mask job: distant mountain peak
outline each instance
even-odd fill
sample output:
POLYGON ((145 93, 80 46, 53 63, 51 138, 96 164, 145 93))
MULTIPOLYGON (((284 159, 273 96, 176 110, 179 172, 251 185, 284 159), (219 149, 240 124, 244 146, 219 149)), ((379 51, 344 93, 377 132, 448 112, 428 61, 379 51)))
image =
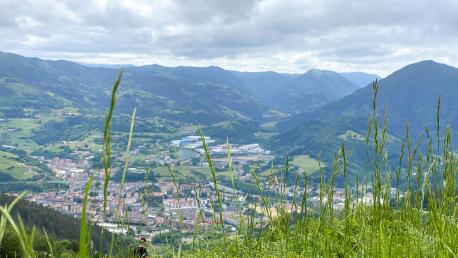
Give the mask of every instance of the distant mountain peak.
POLYGON ((441 64, 433 60, 422 60, 424 61, 415 62, 417 63, 413 63, 410 65, 425 64, 441 64))
POLYGON ((455 76, 458 72, 458 68, 451 66, 431 60, 426 60, 418 62, 407 65, 400 69, 394 72, 385 78, 389 79, 401 77, 411 78, 409 77, 415 76, 418 78, 423 78, 429 80, 433 80, 438 76, 442 77, 455 76))
POLYGON ((425 61, 421 61, 407 65, 400 69, 394 72, 394 73, 408 70, 419 69, 431 68, 433 67, 442 68, 457 69, 457 68, 441 63, 437 62, 433 60, 423 60, 425 61))
POLYGON ((321 75, 340 75, 336 72, 328 70, 316 69, 310 69, 303 75, 323 76, 321 75))

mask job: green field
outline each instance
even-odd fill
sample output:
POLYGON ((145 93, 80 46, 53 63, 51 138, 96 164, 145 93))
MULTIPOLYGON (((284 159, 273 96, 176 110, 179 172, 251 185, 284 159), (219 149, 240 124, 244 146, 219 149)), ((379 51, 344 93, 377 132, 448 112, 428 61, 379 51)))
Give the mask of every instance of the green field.
POLYGON ((16 160, 17 156, 8 152, 0 151, 0 172, 6 173, 17 179, 22 180, 28 179, 29 178, 35 175, 34 169, 32 167, 28 166, 27 165, 16 160))
MULTIPOLYGON (((294 168, 292 169, 297 168, 299 173, 301 174, 305 173, 306 175, 310 175, 315 173, 319 171, 320 170, 320 166, 318 160, 312 158, 308 155, 298 155, 293 157, 290 161, 290 165, 294 168)), ((263 165, 265 165, 262 170, 256 173, 262 176, 267 176, 267 177, 271 175, 271 173, 277 173, 284 170, 284 166, 280 165, 279 167, 278 164, 273 166, 273 168, 266 164, 263 165)), ((321 165, 324 169, 325 165, 322 161, 321 165)))
MULTIPOLYGON (((181 177, 181 173, 183 173, 185 177, 196 178, 197 180, 197 175, 196 177, 195 173, 200 174, 205 177, 209 179, 211 178, 211 173, 210 169, 206 167, 194 166, 183 166, 183 170, 181 172, 180 166, 177 166, 172 168, 172 170, 176 177, 179 178, 181 177)), ((158 166, 160 167, 155 167, 152 169, 154 174, 162 178, 167 178, 171 179, 172 177, 167 167, 165 166, 158 166)), ((229 175, 229 171, 217 171, 217 176, 227 176, 229 175)))
MULTIPOLYGON (((304 172, 308 175, 312 174, 318 171, 319 171, 320 167, 318 160, 312 158, 308 155, 297 155, 299 156, 294 156, 293 161, 292 159, 291 164, 298 167, 300 172, 304 172)), ((322 162, 321 166, 324 167, 324 165, 322 162)))
POLYGON ((38 150, 41 147, 30 138, 33 136, 33 130, 50 121, 62 121, 63 117, 55 115, 50 115, 34 118, 11 118, 1 122, 0 127, 1 143, 7 145, 13 145, 26 152, 30 152, 38 150))

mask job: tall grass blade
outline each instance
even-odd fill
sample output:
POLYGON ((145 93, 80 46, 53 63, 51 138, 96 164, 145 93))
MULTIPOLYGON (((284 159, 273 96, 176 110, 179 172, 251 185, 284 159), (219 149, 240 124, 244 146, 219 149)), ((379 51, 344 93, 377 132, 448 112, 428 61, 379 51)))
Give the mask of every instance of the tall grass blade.
POLYGON ((113 85, 111 94, 111 98, 110 107, 107 113, 105 121, 104 130, 104 154, 103 158, 104 172, 105 172, 104 176, 103 193, 104 197, 103 208, 104 212, 106 211, 107 203, 107 190, 110 177, 111 173, 111 128, 113 113, 116 105, 118 89, 123 76, 123 71, 121 71, 113 85))
POLYGON ((87 258, 88 256, 88 248, 90 244, 90 240, 91 238, 89 234, 88 235, 87 222, 86 212, 88 201, 89 193, 92 185, 93 177, 91 176, 88 181, 86 185, 85 189, 81 219, 80 239, 79 248, 79 258, 87 258))

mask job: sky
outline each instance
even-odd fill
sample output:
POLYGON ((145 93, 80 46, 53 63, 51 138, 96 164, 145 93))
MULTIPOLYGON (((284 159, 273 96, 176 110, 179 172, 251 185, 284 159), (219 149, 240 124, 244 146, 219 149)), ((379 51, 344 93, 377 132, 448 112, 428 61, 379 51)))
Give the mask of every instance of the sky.
POLYGON ((385 76, 407 64, 423 60, 433 60, 458 67, 458 0, 448 0, 264 0, 257 1, 245 0, 183 0, 179 1, 167 0, 20 0, 0 0, 0 51, 48 59, 65 59, 83 63, 142 65, 146 64, 202 66, 216 65, 224 68, 245 71, 271 71, 301 73, 313 68, 333 70, 338 72, 361 71, 385 76))

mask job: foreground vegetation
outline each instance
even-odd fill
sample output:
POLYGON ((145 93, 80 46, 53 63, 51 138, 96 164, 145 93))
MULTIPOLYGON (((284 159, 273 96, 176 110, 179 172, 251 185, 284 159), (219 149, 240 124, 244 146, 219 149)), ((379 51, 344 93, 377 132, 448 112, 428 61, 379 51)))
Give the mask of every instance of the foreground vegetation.
MULTIPOLYGON (((62 214, 50 208, 46 208, 29 201, 23 200, 14 203, 15 197, 7 195, 0 195, 0 206, 8 205, 15 208, 11 211, 11 215, 14 219, 20 217, 27 231, 27 235, 31 233, 30 228, 36 227, 33 246, 35 254, 40 257, 44 257, 51 252, 57 257, 75 257, 78 252, 79 246, 79 235, 80 221, 70 216, 62 214)), ((20 240, 11 225, 6 225, 2 242, 0 246, 0 257, 14 257, 22 254, 20 240)), ((101 239, 100 228, 95 226, 92 235, 93 241, 98 248, 101 239)), ((107 247, 109 243, 108 239, 104 243, 107 247)))
MULTIPOLYGON (((287 203, 285 192, 291 165, 288 159, 278 178, 272 176, 270 185, 281 184, 280 191, 272 195, 270 190, 260 184, 255 170, 250 171, 258 186, 260 205, 245 211, 239 206, 239 227, 236 233, 230 233, 222 225, 223 215, 216 171, 206 145, 202 130, 200 132, 216 193, 213 206, 213 226, 210 239, 200 237, 203 231, 197 227, 193 242, 186 241, 182 235, 176 234, 170 242, 175 244, 158 247, 150 247, 150 252, 153 257, 359 257, 457 257, 458 251, 457 169, 458 163, 451 145, 451 128, 440 128, 440 100, 437 109, 437 124, 434 134, 425 128, 426 142, 423 147, 410 139, 408 124, 400 156, 395 160, 390 159, 385 147, 387 136, 387 115, 380 119, 376 105, 378 87, 376 81, 373 85, 374 92, 373 111, 368 124, 368 132, 365 139, 367 150, 366 171, 350 176, 351 152, 346 149, 344 140, 326 171, 320 163, 319 199, 311 200, 305 191, 300 193, 296 191, 291 203, 287 203), (333 206, 336 179, 343 179, 344 183, 345 206, 338 209, 333 206)), ((34 249, 34 232, 27 231, 20 220, 11 217, 13 204, 0 208, 2 215, 0 223, 0 245, 7 228, 16 234, 23 257, 36 257, 40 254, 34 249)), ((111 120, 116 101, 117 89, 121 80, 121 75, 113 88, 111 105, 105 122, 103 166, 104 190, 109 185, 111 172, 111 120)), ((82 214, 78 257, 94 256, 97 250, 91 247, 91 231, 87 221, 85 204, 82 214)), ((108 256, 129 257, 130 251, 123 237, 112 235, 108 256)), ((297 174, 294 186, 302 185, 306 188, 312 184, 306 174, 297 174)), ((234 184, 230 153, 228 147, 229 176, 234 184)), ((85 203, 92 185, 93 177, 87 182, 85 203)), ((120 182, 124 182, 129 158, 126 154, 126 166, 120 182)), ((133 115, 128 146, 130 146, 135 115, 133 115)), ((48 240, 50 256, 59 256, 52 251, 52 244, 48 240)), ((175 180, 173 169, 169 168, 170 175, 175 180)))
MULTIPOLYGON (((266 209, 267 224, 261 221, 257 224, 247 216, 244 225, 236 236, 231 238, 223 238, 214 245, 194 248, 184 252, 183 257, 357 257, 456 257, 458 253, 458 242, 457 175, 458 163, 451 145, 451 128, 445 128, 443 136, 439 125, 440 109, 440 98, 437 111, 437 124, 435 141, 426 128, 427 142, 423 149, 418 143, 413 145, 409 136, 408 124, 406 127, 406 138, 398 161, 399 167, 392 168, 385 148, 387 124, 386 116, 380 127, 376 107, 377 85, 375 81, 374 90, 373 114, 370 120, 366 141, 368 149, 368 165, 366 173, 361 180, 357 176, 355 182, 348 182, 348 155, 343 142, 335 157, 330 174, 325 180, 322 170, 318 209, 314 211, 308 209, 307 193, 298 193, 301 197, 295 213, 285 210, 281 202, 271 204, 263 197, 263 207, 272 206, 277 207, 277 217, 272 217, 272 213, 266 209), (335 178, 343 175, 345 182, 345 205, 343 209, 335 210, 332 204, 335 178), (362 196, 367 191, 372 192, 372 199, 368 200, 362 196)), ((288 168, 287 162, 283 178, 287 178, 288 168)), ((303 181, 307 185, 307 177, 303 181)))

